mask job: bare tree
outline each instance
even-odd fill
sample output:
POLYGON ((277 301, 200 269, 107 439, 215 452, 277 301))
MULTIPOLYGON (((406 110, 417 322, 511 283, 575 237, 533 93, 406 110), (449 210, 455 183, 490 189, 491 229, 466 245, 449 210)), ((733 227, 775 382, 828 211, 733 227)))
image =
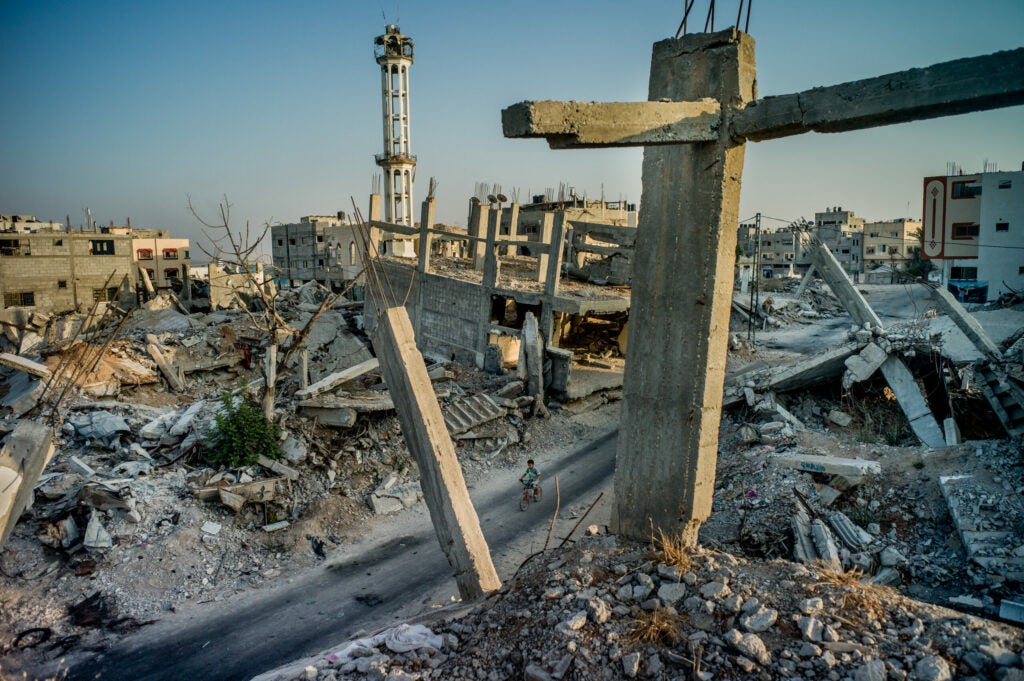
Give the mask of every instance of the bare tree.
POLYGON ((231 226, 231 206, 226 197, 219 205, 216 219, 203 218, 188 197, 188 207, 193 216, 205 227, 204 234, 213 246, 212 252, 200 244, 200 249, 213 261, 230 265, 243 277, 244 285, 232 286, 237 304, 248 317, 256 330, 264 337, 266 344, 266 355, 261 367, 265 382, 262 406, 266 418, 273 421, 277 377, 295 351, 302 346, 318 318, 338 300, 350 287, 338 294, 328 293, 315 312, 300 330, 294 327, 281 315, 279 291, 273 278, 266 279, 261 276, 257 268, 259 247, 270 232, 272 222, 266 221, 257 233, 247 221, 244 230, 234 231, 231 226), (292 342, 282 357, 278 357, 279 345, 290 338, 292 342), (239 295, 243 291, 248 295, 239 295))

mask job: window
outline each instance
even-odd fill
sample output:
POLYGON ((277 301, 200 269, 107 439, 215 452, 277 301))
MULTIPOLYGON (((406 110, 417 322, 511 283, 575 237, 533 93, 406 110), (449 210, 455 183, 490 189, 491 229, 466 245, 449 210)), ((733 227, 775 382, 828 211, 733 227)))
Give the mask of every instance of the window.
POLYGON ((349 253, 350 265, 356 265, 356 245, 354 241, 350 242, 349 253))
POLYGON ((963 199, 974 198, 981 195, 982 191, 981 185, 977 184, 975 179, 970 181, 965 181, 953 182, 951 195, 953 199, 963 199))
POLYGON ((175 248, 163 248, 163 258, 170 260, 176 260, 178 257, 178 250, 175 248))
POLYGON ((177 268, 166 268, 164 271, 164 278, 168 280, 174 279, 178 277, 178 272, 177 268))
POLYGON ((289 239, 289 244, 294 246, 295 244, 296 246, 296 240, 292 238, 293 239, 289 239))
POLYGON ((1024 275, 1024 266, 1019 266, 1018 270, 1018 274, 1020 275, 1024 275))
POLYGON ((873 233, 869 233, 869 237, 873 238, 877 238, 879 237, 879 233, 877 232, 871 232, 873 233))
POLYGON ((997 232, 1009 232, 1009 226, 1008 222, 997 222, 995 228, 997 232))
POLYGON ((59 280, 58 279, 57 284, 58 289, 66 289, 67 287, 67 281, 65 280, 59 280))
POLYGON ((278 239, 277 241, 277 245, 280 246, 284 246, 283 239, 278 239))
POLYGON ((154 258, 152 249, 137 249, 137 259, 141 261, 146 260, 151 260, 154 258))
POLYGON ((977 280, 977 267, 950 267, 950 280, 977 280))
POLYGON ((101 240, 95 239, 90 241, 90 255, 115 255, 115 251, 114 240, 101 240))
POLYGON ((155 280, 155 270, 150 268, 146 268, 146 272, 152 284, 155 280))
POLYGON ((322 259, 318 259, 318 265, 319 267, 323 267, 324 265, 324 260, 322 259))
POLYGON ((841 252, 843 254, 850 254, 850 249, 842 249, 841 252))
POLYGON ((22 255, 21 249, 20 240, 16 239, 0 239, 0 255, 5 256, 22 255))
POLYGON ((979 235, 979 225, 972 223, 953 223, 952 227, 953 229, 953 238, 958 239, 962 239, 976 237, 979 235))
POLYGON ((870 246, 866 248, 866 254, 868 255, 875 254, 876 251, 874 246, 870 246))
POLYGON ((34 306, 34 292, 4 292, 4 307, 19 306, 34 306))
POLYGON ((894 247, 889 247, 888 250, 888 254, 891 255, 895 255, 899 253, 899 252, 898 248, 894 247))
POLYGON ((1008 189, 1012 188, 1012 180, 1004 180, 999 182, 998 189, 1008 189))
POLYGON ((118 287, 112 287, 107 289, 100 288, 96 289, 93 289, 93 301, 102 302, 114 300, 116 298, 118 291, 118 287))
POLYGON ((316 239, 317 243, 323 243, 324 239, 323 235, 317 235, 316 239))
POLYGON ((182 253, 182 257, 187 260, 188 259, 190 259, 190 252, 188 249, 184 249, 182 253))
POLYGON ((63 240, 61 239, 55 239, 53 244, 55 247, 59 247, 63 246, 63 240))

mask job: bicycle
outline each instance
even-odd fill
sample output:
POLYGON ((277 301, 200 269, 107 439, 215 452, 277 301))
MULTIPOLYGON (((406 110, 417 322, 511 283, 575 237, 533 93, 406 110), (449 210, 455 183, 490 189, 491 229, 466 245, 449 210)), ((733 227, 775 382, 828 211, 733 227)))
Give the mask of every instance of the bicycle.
POLYGON ((523 491, 523 495, 520 501, 520 511, 526 511, 531 500, 530 497, 532 496, 535 503, 540 501, 542 497, 542 491, 540 486, 535 484, 533 481, 522 481, 523 491))

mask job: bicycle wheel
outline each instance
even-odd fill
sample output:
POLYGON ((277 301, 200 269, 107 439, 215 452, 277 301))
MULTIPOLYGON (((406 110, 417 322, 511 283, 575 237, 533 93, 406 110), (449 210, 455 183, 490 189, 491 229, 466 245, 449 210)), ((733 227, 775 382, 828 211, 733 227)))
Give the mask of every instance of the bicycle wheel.
POLYGON ((529 505, 529 494, 524 494, 520 501, 519 507, 521 511, 526 511, 529 505))

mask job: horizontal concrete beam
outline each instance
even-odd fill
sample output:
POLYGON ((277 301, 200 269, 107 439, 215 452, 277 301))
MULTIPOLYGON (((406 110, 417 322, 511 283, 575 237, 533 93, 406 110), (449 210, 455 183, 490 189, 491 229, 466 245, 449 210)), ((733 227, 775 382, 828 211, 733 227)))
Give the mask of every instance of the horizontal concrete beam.
POLYGON ((511 106, 501 111, 504 135, 511 138, 546 138, 553 149, 619 146, 640 146, 694 142, 705 142, 717 140, 721 116, 720 105, 716 100, 706 98, 695 102, 616 102, 612 103, 544 101, 526 101, 511 106))
POLYGON ((729 121, 730 134, 735 138, 757 141, 811 132, 839 132, 1024 104, 1024 47, 983 56, 967 58, 827 87, 820 87, 794 94, 760 99, 733 113, 729 121))

